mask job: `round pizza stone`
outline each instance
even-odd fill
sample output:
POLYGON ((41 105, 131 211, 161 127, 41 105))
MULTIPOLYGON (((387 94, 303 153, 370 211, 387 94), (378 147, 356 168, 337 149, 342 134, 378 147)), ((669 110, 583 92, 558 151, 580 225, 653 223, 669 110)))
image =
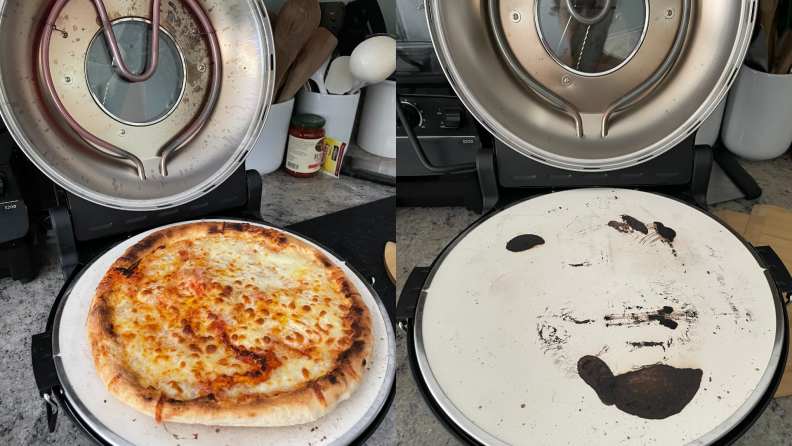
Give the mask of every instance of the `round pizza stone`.
POLYGON ((583 189, 545 195, 516 204, 487 218, 464 235, 440 258, 428 280, 416 314, 416 344, 420 369, 433 395, 447 414, 469 434, 488 444, 684 445, 698 440, 708 445, 743 419, 768 387, 778 365, 783 331, 782 312, 774 286, 748 246, 710 214, 678 201, 658 195, 629 190, 583 189))
POLYGON ((384 308, 368 287, 348 265, 318 245, 295 234, 291 235, 317 248, 342 269, 358 291, 371 312, 374 347, 371 360, 361 383, 349 399, 339 403, 334 410, 312 423, 285 427, 237 427, 174 423, 156 424, 154 419, 121 402, 112 395, 96 371, 86 331, 86 320, 95 289, 115 260, 131 246, 153 232, 175 225, 166 225, 130 238, 111 249, 87 267, 64 296, 65 301, 59 310, 54 331, 57 342, 55 361, 65 394, 83 422, 97 432, 107 442, 122 445, 180 445, 203 446, 250 444, 275 446, 317 444, 330 445, 345 445, 357 438, 384 406, 395 375, 395 340, 393 332, 383 315, 384 308))

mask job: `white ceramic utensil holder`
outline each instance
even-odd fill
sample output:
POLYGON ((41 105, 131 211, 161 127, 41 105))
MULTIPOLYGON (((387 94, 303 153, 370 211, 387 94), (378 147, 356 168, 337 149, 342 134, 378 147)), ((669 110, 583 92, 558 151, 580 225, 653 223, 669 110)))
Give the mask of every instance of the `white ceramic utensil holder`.
POLYGON ((246 168, 256 170, 262 175, 270 173, 278 169, 283 161, 290 123, 295 100, 293 98, 288 101, 278 104, 272 105, 261 133, 255 145, 246 159, 246 168))
POLYGON ((326 120, 324 136, 349 144, 360 96, 359 92, 352 95, 343 95, 323 94, 300 89, 296 96, 295 114, 313 114, 321 116, 326 120))
POLYGON ((729 94, 726 110, 723 120, 721 136, 725 146, 736 155, 752 160, 768 160, 782 155, 792 145, 792 75, 779 75, 760 72, 743 65, 729 94))
POLYGON ((367 87, 366 97, 363 106, 357 141, 358 146, 369 153, 388 158, 396 158, 396 137, 395 133, 396 111, 396 82, 387 80, 367 87))

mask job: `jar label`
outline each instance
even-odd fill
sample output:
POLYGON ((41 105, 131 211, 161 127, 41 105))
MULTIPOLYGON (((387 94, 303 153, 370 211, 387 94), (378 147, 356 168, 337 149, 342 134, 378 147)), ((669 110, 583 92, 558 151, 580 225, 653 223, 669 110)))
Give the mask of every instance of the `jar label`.
POLYGON ((299 138, 289 135, 288 147, 286 165, 289 170, 299 173, 312 173, 318 171, 321 167, 324 157, 324 149, 323 138, 313 139, 305 139, 299 138))

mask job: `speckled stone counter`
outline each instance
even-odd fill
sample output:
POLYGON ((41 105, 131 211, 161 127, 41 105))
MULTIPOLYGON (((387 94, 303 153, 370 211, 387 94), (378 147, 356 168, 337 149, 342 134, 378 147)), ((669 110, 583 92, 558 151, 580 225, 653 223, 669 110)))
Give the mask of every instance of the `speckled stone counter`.
MULTIPOLYGON (((0 445, 91 445, 64 415, 59 417, 56 432, 50 435, 47 429, 44 402, 38 395, 31 367, 30 342, 32 335, 43 331, 54 300, 63 284, 57 252, 53 245, 42 246, 43 265, 39 277, 24 285, 9 279, 0 279, 0 445)), ((390 196, 395 195, 395 188, 342 176, 339 180, 322 174, 310 179, 293 178, 281 170, 263 177, 263 194, 261 209, 265 220, 274 224, 284 226, 390 196)), ((380 427, 367 442, 368 446, 391 445, 397 442, 395 418, 396 411, 392 409, 380 427)), ((182 446, 189 446, 189 441, 185 440, 182 446)))
MULTIPOLYGON (((397 297, 413 267, 428 266, 449 242, 480 216, 459 207, 453 208, 397 208, 397 243, 398 247, 397 268, 397 297)), ((406 356, 406 337, 400 329, 397 334, 397 392, 394 409, 396 413, 400 445, 431 445, 436 446, 460 444, 435 418, 421 396, 413 380, 406 356)), ((756 204, 769 204, 792 210, 792 159, 789 153, 774 160, 761 162, 739 161, 763 189, 763 195, 757 200, 736 200, 709 207, 711 211, 731 210, 750 214, 752 206, 756 204)), ((792 396, 774 399, 760 419, 735 445, 740 446, 792 446, 792 396)))

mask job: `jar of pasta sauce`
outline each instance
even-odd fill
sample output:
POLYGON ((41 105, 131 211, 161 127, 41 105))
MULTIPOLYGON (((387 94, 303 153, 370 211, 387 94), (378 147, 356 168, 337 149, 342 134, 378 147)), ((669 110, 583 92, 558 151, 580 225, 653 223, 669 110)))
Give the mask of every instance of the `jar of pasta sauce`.
POLYGON ((324 126, 326 121, 323 117, 312 114, 299 114, 292 117, 289 132, 286 161, 286 172, 296 177, 304 178, 313 177, 321 169, 324 158, 324 139, 325 133, 324 126))

